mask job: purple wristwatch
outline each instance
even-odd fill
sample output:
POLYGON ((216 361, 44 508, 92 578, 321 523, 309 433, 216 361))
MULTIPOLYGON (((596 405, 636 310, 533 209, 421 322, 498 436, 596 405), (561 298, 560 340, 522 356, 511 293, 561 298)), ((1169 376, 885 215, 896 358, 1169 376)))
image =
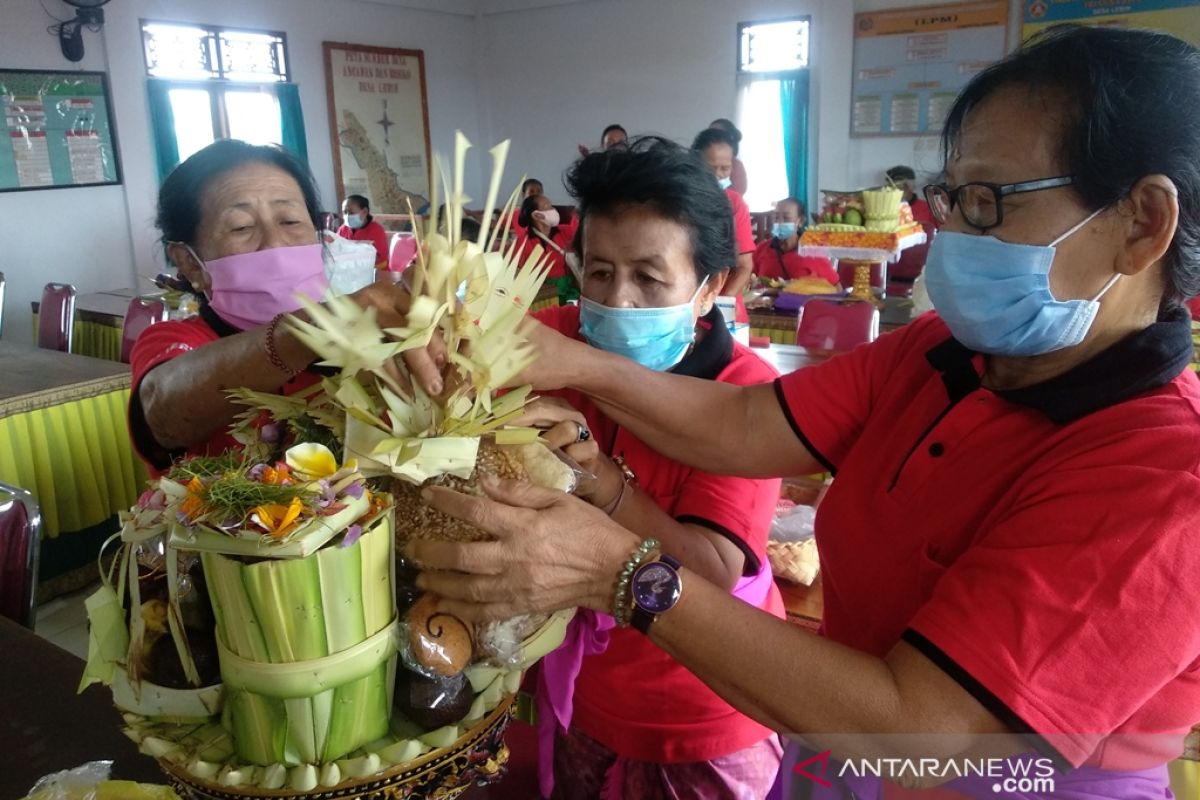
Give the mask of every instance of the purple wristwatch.
POLYGON ((641 565, 634 574, 630 583, 630 591, 633 603, 631 622, 632 626, 643 633, 647 633, 652 622, 661 614, 669 610, 677 603, 682 591, 682 581, 679 573, 680 563, 668 554, 661 554, 657 560, 641 565))

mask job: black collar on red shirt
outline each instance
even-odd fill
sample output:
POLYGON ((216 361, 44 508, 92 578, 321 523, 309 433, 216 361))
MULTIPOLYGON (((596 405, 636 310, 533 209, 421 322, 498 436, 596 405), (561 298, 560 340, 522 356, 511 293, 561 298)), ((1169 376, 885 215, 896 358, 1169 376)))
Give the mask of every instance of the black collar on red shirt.
POLYGON ((729 365, 733 355, 733 340, 720 309, 715 307, 699 322, 708 329, 691 350, 670 372, 691 377, 713 380, 729 365))
MULTIPOLYGON (((1054 378, 1031 386, 995 393, 1010 402, 1036 409, 1056 423, 1065 424, 1124 401, 1144 392, 1167 384, 1187 368, 1193 356, 1190 316, 1184 308, 1177 308, 1169 312, 1159 321, 1111 346, 1091 359, 1054 378)), ((972 362, 975 353, 951 337, 927 351, 926 359, 940 372, 950 398, 955 402, 980 385, 980 377, 972 362)))

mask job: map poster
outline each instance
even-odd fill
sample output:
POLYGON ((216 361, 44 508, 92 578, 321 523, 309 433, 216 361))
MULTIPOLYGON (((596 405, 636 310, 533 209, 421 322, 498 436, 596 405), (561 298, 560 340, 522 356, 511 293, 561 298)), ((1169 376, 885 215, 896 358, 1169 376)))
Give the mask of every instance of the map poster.
POLYGON ((1070 22, 1092 25, 1114 25, 1158 31, 1175 36, 1200 47, 1200 0, 1122 0, 1118 2, 1090 0, 1025 0, 1022 35, 1024 40, 1051 24, 1070 22))
POLYGON ((1009 7, 1007 0, 973 2, 898 9, 856 14, 854 31, 851 136, 918 135, 938 132, 958 92, 975 74, 1005 55, 1009 7))
POLYGON ((410 204, 415 213, 427 212, 430 181, 430 142, 423 51, 366 46, 323 41, 329 115, 339 204, 348 194, 366 195, 374 214, 407 214, 410 204))
POLYGON ((0 69, 0 113, 3 126, 0 130, 0 191, 17 191, 116 184, 121 181, 106 75, 100 72, 12 70, 0 69))

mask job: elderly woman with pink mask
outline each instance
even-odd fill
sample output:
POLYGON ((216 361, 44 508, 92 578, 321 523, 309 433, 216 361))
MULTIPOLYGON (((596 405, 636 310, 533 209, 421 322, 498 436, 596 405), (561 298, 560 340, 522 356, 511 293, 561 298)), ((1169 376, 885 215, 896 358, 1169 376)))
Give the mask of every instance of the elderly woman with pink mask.
MULTIPOLYGON (((313 384, 318 378, 306 371, 316 357, 279 323, 284 314, 298 309, 297 293, 321 301, 328 288, 318 231, 319 198, 308 169, 283 149, 222 139, 200 151, 175 168, 160 188, 156 222, 168 257, 201 298, 199 318, 155 324, 139 337, 131 357, 133 391, 129 409, 129 426, 136 450, 153 469, 162 470, 183 453, 218 453, 238 445, 225 431, 239 409, 225 395, 230 386, 288 394, 313 384)), ((361 305, 375 307, 382 324, 401 324, 409 299, 401 288, 390 284, 373 284, 352 295, 361 305)))

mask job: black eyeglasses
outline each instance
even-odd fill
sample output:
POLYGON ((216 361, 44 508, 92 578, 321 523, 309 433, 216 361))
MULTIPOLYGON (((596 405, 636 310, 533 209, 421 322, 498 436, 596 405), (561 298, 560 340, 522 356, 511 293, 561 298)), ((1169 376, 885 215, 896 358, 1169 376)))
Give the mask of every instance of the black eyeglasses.
POLYGON ((935 220, 940 225, 945 224, 956 205, 960 208, 964 219, 970 226, 985 231, 1001 224, 1003 220, 1002 198, 1007 195, 1038 191, 1070 185, 1074 179, 1070 176, 1056 177, 1010 184, 999 184, 983 182, 970 182, 952 188, 944 184, 931 184, 924 187, 924 194, 935 220))

